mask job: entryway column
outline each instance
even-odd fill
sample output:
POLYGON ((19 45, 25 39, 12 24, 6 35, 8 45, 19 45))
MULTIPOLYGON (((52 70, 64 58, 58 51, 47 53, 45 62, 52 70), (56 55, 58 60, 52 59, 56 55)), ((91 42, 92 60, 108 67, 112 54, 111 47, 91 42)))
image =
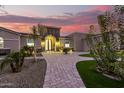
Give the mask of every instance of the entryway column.
POLYGON ((55 52, 56 50, 56 41, 55 43, 55 52))
POLYGON ((48 50, 50 50, 51 52, 52 46, 52 41, 50 40, 48 40, 49 44, 48 42, 48 50))
POLYGON ((45 40, 45 51, 49 50, 48 49, 48 40, 45 40))

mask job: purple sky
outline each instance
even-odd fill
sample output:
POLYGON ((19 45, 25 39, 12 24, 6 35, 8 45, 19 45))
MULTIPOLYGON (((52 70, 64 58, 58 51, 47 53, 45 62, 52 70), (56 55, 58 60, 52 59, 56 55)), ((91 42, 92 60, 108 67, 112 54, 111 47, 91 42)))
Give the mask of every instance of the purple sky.
POLYGON ((93 6, 83 5, 48 5, 49 6, 43 5, 40 6, 36 5, 25 5, 27 6, 21 5, 12 5, 8 6, 3 6, 5 7, 1 10, 5 10, 9 13, 7 14, 2 14, 2 12, 1 11, 0 22, 0 26, 6 27, 11 29, 17 31, 29 32, 32 25, 34 25, 38 23, 53 26, 57 26, 62 28, 61 30, 61 34, 64 35, 71 34, 69 33, 76 32, 82 32, 84 33, 88 31, 89 29, 89 25, 95 25, 97 30, 98 30, 97 17, 98 15, 102 14, 106 11, 111 9, 113 7, 111 6, 103 5, 99 6, 91 5, 93 6))

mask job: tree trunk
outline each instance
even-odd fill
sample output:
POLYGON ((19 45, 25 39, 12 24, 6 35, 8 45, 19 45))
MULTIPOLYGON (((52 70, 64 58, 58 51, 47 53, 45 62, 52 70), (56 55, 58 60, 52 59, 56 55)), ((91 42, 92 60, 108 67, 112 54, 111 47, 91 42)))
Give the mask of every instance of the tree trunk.
POLYGON ((34 62, 37 62, 36 55, 36 51, 37 53, 36 48, 36 40, 34 40, 34 62))
POLYGON ((16 69, 13 63, 10 64, 10 65, 12 72, 16 72, 16 69))
POLYGON ((21 60, 20 66, 22 69, 22 67, 24 63, 24 56, 21 60))

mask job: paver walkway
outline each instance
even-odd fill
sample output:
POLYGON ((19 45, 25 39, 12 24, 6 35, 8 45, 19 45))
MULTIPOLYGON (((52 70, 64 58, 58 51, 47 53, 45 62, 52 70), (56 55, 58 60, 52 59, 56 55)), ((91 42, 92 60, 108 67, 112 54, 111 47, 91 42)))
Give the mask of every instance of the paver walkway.
POLYGON ((43 53, 43 55, 45 59, 47 62, 47 69, 45 78, 44 85, 43 87, 48 88, 78 88, 85 87, 85 86, 80 77, 78 73, 76 68, 76 64, 78 61, 87 60, 93 60, 92 58, 82 57, 77 56, 80 54, 76 52, 71 54, 66 55, 58 53, 51 54, 47 54, 43 53))

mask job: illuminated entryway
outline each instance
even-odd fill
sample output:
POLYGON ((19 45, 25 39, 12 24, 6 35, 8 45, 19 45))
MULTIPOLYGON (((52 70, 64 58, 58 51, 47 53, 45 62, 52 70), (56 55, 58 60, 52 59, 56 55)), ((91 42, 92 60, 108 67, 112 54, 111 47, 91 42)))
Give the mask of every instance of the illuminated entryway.
POLYGON ((56 51, 56 38, 54 36, 50 35, 48 36, 46 36, 45 39, 45 51, 56 51))

